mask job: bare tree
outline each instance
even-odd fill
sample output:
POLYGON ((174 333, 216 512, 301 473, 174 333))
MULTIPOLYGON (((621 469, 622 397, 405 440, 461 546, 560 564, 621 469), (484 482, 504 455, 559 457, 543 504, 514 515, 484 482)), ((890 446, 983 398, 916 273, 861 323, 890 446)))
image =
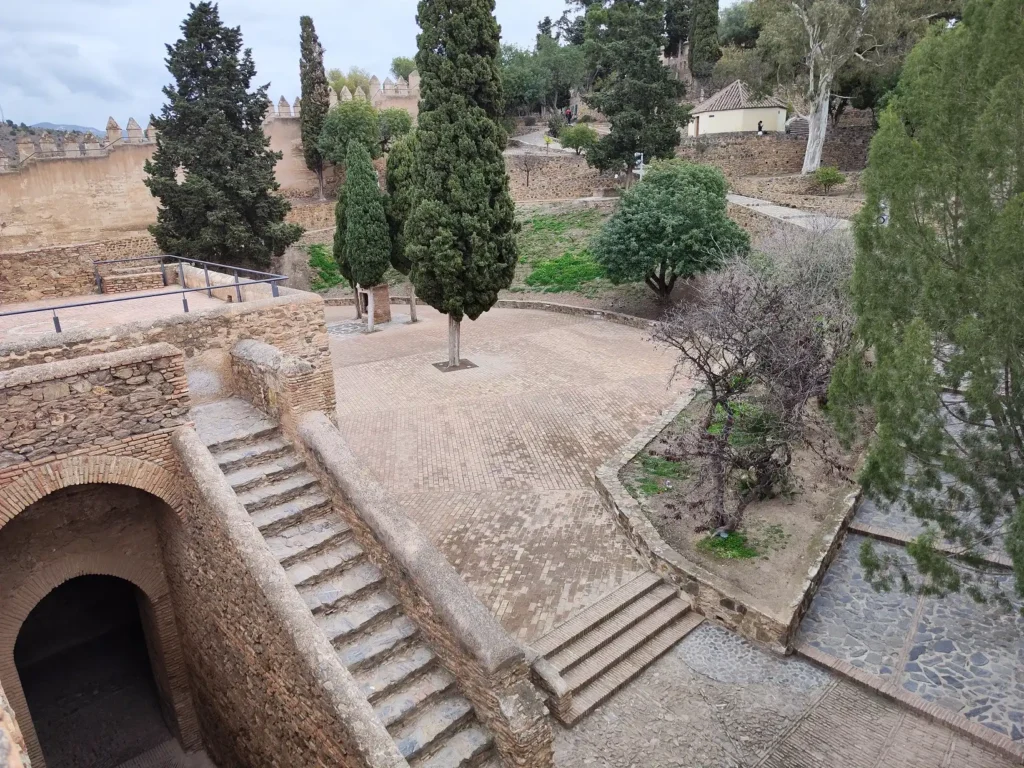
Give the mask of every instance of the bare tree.
POLYGON ((516 167, 525 174, 526 187, 529 187, 531 173, 536 170, 543 164, 543 160, 541 156, 526 149, 524 149, 522 154, 516 156, 515 161, 516 167))
POLYGON ((679 440, 677 451, 697 469, 690 502, 704 528, 738 529, 748 504, 776 495, 788 484, 793 447, 803 444, 817 451, 836 472, 847 469, 829 450, 820 413, 836 360, 848 346, 854 322, 846 287, 852 270, 853 248, 848 233, 841 231, 799 231, 788 227, 778 230, 752 259, 732 262, 722 271, 705 276, 693 302, 675 309, 656 329, 655 339, 679 351, 677 370, 697 377, 707 396, 702 417, 679 440))

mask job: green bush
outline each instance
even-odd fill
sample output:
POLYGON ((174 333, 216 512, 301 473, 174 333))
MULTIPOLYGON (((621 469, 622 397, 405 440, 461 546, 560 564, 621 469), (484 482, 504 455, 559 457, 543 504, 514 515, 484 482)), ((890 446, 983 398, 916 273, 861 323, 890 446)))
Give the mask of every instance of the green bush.
POLYGON ((538 121, 536 116, 530 115, 524 118, 524 124, 528 127, 532 127, 536 126, 538 121))
POLYGON ((538 262, 529 276, 524 280, 528 286, 543 288, 545 292, 555 292, 577 291, 586 283, 604 276, 604 271, 588 250, 584 249, 577 252, 568 251, 559 257, 538 262))
POLYGON ((577 123, 592 123, 596 122, 596 118, 591 114, 584 114, 578 118, 577 123))
POLYGON ((311 281, 311 286, 314 291, 325 291, 338 285, 345 281, 340 271, 339 266, 325 245, 316 244, 309 246, 308 251, 310 258, 308 264, 315 273, 311 281))
POLYGON ((701 540, 697 544, 697 549, 708 553, 720 558, 729 559, 750 559, 758 556, 759 552, 750 545, 745 535, 735 531, 731 531, 724 538, 714 534, 701 540))
MULTIPOLYGON (((729 438, 729 444, 738 448, 754 446, 776 439, 781 431, 781 425, 776 415, 754 404, 741 402, 732 405, 734 417, 733 428, 729 438)), ((712 435, 717 436, 721 434, 727 419, 725 408, 720 405, 716 408, 712 422, 707 431, 712 435)))
POLYGON ((824 166, 817 169, 814 173, 814 181, 821 187, 825 194, 828 194, 833 187, 840 185, 846 182, 846 177, 835 166, 824 166))
POLYGON ((564 127, 559 136, 559 140, 564 147, 574 149, 579 156, 583 151, 588 151, 598 142, 598 134, 594 129, 586 125, 577 124, 564 127))
POLYGON ((548 134, 557 139, 566 127, 565 117, 560 113, 555 113, 548 118, 548 134))

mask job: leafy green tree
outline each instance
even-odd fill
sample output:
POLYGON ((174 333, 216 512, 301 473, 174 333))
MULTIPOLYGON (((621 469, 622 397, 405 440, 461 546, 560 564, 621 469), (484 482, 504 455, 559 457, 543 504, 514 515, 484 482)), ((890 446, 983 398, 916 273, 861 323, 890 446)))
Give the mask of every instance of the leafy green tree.
POLYGON ((352 279, 359 285, 369 288, 381 284, 390 263, 391 246, 383 199, 371 156, 362 143, 354 139, 349 144, 346 166, 345 191, 345 255, 351 270, 352 279))
POLYGON ((689 63, 694 78, 706 79, 711 77, 715 65, 721 56, 721 49, 718 36, 719 18, 719 0, 693 0, 690 18, 691 25, 690 34, 689 63))
POLYGON ((590 106, 607 116, 611 123, 611 132, 600 140, 588 154, 588 163, 602 170, 622 169, 633 166, 635 153, 642 151, 647 159, 672 157, 680 140, 679 127, 688 121, 688 111, 677 103, 685 93, 685 85, 674 78, 662 62, 661 55, 666 43, 664 28, 665 5, 661 0, 652 0, 644 3, 616 2, 607 7, 592 4, 587 13, 588 36, 585 46, 588 65, 599 74, 586 100, 590 106))
POLYGON ((284 222, 290 203, 275 193, 279 188, 273 170, 282 153, 272 152, 261 126, 270 105, 265 87, 249 91, 255 68, 250 51, 243 51, 241 30, 223 25, 215 4, 204 2, 191 5, 191 11, 181 26, 183 37, 168 47, 167 67, 175 82, 162 89, 167 100, 159 117, 150 118, 158 133, 155 154, 145 163, 146 185, 160 202, 156 223, 149 228, 163 253, 223 263, 265 267, 301 236, 302 227, 284 222), (180 184, 177 175, 183 169, 184 177, 180 184))
MULTIPOLYGON (((343 183, 338 191, 337 201, 335 207, 335 229, 332 253, 337 264, 339 270, 345 281, 354 289, 356 285, 351 266, 348 260, 346 248, 346 236, 347 226, 346 208, 347 200, 343 183)), ((357 296, 357 317, 361 315, 357 296)))
MULTIPOLYGON (((412 265, 406 252, 405 230, 412 208, 413 187, 412 178, 416 139, 415 133, 410 133, 398 139, 393 145, 387 157, 386 178, 387 195, 385 201, 391 244, 391 264, 394 269, 404 275, 409 276, 412 265)), ((417 322, 415 286, 410 283, 410 317, 412 322, 417 322)))
POLYGON ((718 30, 719 41, 722 46, 732 46, 740 48, 754 48, 760 33, 760 25, 757 15, 753 12, 754 0, 743 0, 722 10, 720 16, 718 30))
POLYGON ((337 68, 333 68, 328 71, 327 76, 330 85, 340 98, 342 89, 346 86, 354 97, 357 87, 362 89, 369 100, 374 94, 370 93, 370 83, 372 76, 368 71, 359 67, 351 67, 347 73, 337 68))
POLYGON ((380 120, 377 111, 369 101, 353 99, 336 105, 327 115, 318 144, 319 150, 325 159, 337 165, 344 165, 347 159, 349 143, 353 140, 360 142, 374 158, 381 156, 380 120))
POLYGON ((406 251, 412 264, 411 279, 422 299, 449 317, 449 367, 459 366, 460 323, 465 315, 474 320, 493 306, 499 291, 511 285, 517 259, 515 210, 509 191, 503 153, 508 138, 498 122, 503 110, 502 89, 498 66, 499 28, 493 14, 494 0, 420 0, 417 65, 421 76, 421 96, 412 179, 414 207, 406 226, 406 251))
POLYGON ((520 116, 539 111, 544 104, 551 87, 551 73, 542 67, 534 53, 513 45, 502 45, 501 49, 500 66, 506 114, 520 116))
POLYGON ((583 152, 588 152, 598 142, 598 135, 596 131, 588 125, 582 124, 562 127, 558 137, 561 144, 565 147, 570 148, 575 150, 578 156, 583 152))
POLYGON ((383 152, 388 152, 395 142, 412 131, 413 124, 411 115, 406 110, 399 108, 387 108, 378 113, 380 145, 383 152))
POLYGON ((729 257, 745 255, 749 250, 749 237, 727 214, 727 183, 721 171, 715 167, 691 164, 678 160, 669 160, 652 164, 641 181, 624 194, 619 208, 598 234, 592 246, 596 259, 605 269, 610 280, 616 284, 643 281, 665 301, 669 298, 677 281, 720 268, 729 257))
POLYGON ((927 595, 963 591, 981 599, 987 566, 977 556, 986 547, 1005 547, 1013 562, 1018 596, 1024 596, 1024 341, 1024 266, 1020 245, 1024 240, 1024 25, 1020 0, 982 0, 968 3, 961 23, 939 26, 913 49, 871 147, 869 165, 863 179, 868 199, 855 225, 858 250, 853 283, 859 347, 834 380, 830 403, 848 430, 860 397, 873 407, 877 425, 861 480, 868 496, 904 505, 928 527, 907 549, 917 565, 917 578, 892 559, 864 550, 861 559, 877 587, 898 583, 927 595), (943 537, 961 552, 962 568, 938 549, 943 537))
POLYGON ((693 0, 666 0, 665 21, 667 40, 664 50, 666 57, 680 56, 683 44, 689 39, 690 29, 690 10, 693 0))
POLYGON ((831 189, 846 182, 846 176, 840 172, 838 168, 834 166, 821 166, 813 175, 815 182, 819 185, 826 195, 831 191, 831 189))
POLYGON ((391 65, 391 73, 397 78, 408 80, 410 74, 416 70, 415 60, 409 57, 399 56, 393 59, 391 65))
POLYGON ((586 78, 586 65, 584 51, 580 46, 563 46, 550 37, 540 37, 538 42, 535 56, 538 68, 547 75, 547 87, 544 98, 544 104, 554 110, 564 109, 568 105, 572 89, 582 86, 586 78))
POLYGON ((300 121, 304 161, 307 167, 317 175, 319 186, 320 199, 324 198, 324 158, 320 151, 318 143, 329 108, 329 87, 323 65, 323 48, 319 41, 312 19, 308 16, 301 16, 300 21, 300 56, 301 106, 300 121))

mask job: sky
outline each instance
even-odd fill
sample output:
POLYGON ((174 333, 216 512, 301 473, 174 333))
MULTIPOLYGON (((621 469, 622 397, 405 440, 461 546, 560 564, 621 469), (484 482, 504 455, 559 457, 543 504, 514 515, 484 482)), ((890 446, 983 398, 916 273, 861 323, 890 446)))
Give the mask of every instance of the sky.
MULTIPOLYGON (((188 0, 37 0, 10 3, 0 18, 0 111, 13 122, 72 124, 103 129, 110 115, 123 127, 132 116, 144 127, 163 102, 161 88, 170 80, 164 64, 165 46, 180 37, 180 23, 189 11, 188 0)), ((275 104, 283 94, 291 102, 298 96, 299 15, 311 15, 325 50, 326 68, 360 66, 384 80, 394 56, 415 54, 415 0, 219 0, 222 22, 241 27, 245 44, 252 49, 257 71, 254 87, 270 82, 269 95, 275 104)), ((496 15, 502 28, 502 41, 527 46, 533 45, 537 22, 547 14, 557 19, 565 8, 564 0, 496 0, 496 15)))

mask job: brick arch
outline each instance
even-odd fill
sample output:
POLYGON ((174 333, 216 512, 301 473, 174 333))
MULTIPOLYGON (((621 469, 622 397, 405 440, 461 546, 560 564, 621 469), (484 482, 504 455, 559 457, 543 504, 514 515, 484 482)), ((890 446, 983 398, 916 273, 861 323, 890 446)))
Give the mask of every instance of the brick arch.
POLYGON ((168 504, 180 517, 184 517, 184 507, 180 489, 181 484, 175 476, 161 465, 129 456, 83 455, 64 458, 34 467, 17 476, 12 482, 0 488, 0 529, 31 504, 61 489, 75 485, 94 484, 107 484, 124 485, 150 493, 168 504))

